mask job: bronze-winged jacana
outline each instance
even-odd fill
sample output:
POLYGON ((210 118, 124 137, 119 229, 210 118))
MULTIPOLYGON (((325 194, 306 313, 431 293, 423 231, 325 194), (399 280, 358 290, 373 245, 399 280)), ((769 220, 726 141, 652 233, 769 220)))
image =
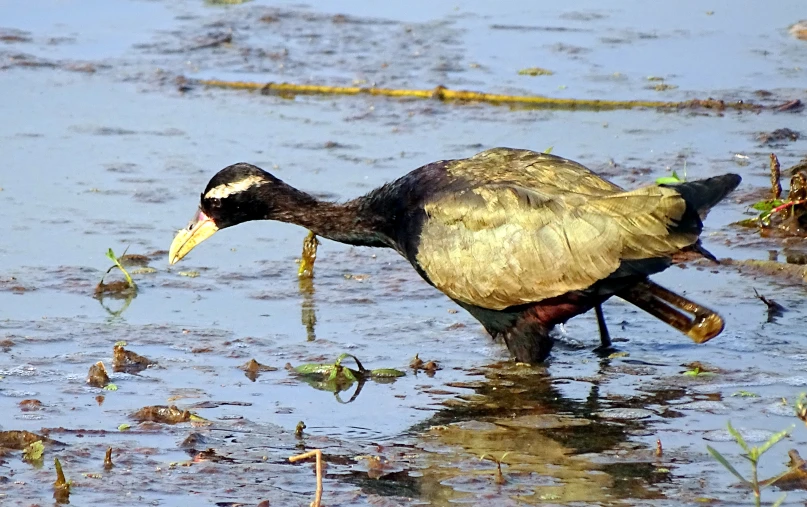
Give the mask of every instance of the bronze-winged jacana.
POLYGON ((252 220, 273 220, 298 224, 322 237, 352 245, 393 248, 408 260, 422 277, 473 315, 493 337, 501 336, 517 360, 532 363, 544 361, 552 348, 551 328, 595 307, 603 346, 611 345, 599 305, 615 294, 692 337, 697 343, 709 340, 724 329, 721 316, 650 281, 647 277, 670 267, 673 254, 685 249, 709 255, 698 242, 704 215, 740 183, 740 175, 730 174, 679 184, 654 184, 628 192, 577 163, 557 156, 519 149, 495 148, 465 159, 439 161, 421 167, 394 181, 346 203, 325 202, 293 187, 255 166, 241 162, 225 168, 213 177, 202 194, 199 211, 188 227, 177 234, 170 248, 169 261, 174 264, 218 230, 252 220))

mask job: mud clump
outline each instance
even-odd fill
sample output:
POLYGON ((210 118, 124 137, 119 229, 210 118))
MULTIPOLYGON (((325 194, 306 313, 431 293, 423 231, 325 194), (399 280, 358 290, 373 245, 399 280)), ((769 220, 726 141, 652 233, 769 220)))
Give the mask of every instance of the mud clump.
MULTIPOLYGON (((193 413, 187 410, 182 410, 174 405, 170 406, 162 406, 156 405, 142 408, 132 414, 132 418, 140 422, 154 422, 166 424, 174 424, 191 421, 195 417, 193 413)), ((201 418, 196 417, 196 419, 201 420, 201 418)))
POLYGON ((442 369, 438 362, 432 360, 426 361, 421 360, 417 354, 411 361, 409 365, 415 372, 422 371, 426 373, 430 377, 434 375, 437 370, 442 369))
POLYGON ((43 405, 41 401, 36 399, 25 399, 20 402, 19 405, 21 411, 26 412, 34 411, 38 411, 43 409, 43 405))
POLYGON ((136 289, 132 288, 126 280, 120 280, 107 283, 101 282, 95 287, 95 296, 108 295, 126 297, 136 293, 136 289))
POLYGON ((10 431, 0 431, 0 448, 3 448, 15 450, 23 450, 31 444, 38 441, 45 442, 53 442, 49 439, 31 432, 25 431, 12 430, 10 431))
POLYGON ((132 373, 138 373, 157 363, 130 350, 126 350, 122 345, 115 345, 113 349, 113 371, 117 372, 132 373))
POLYGON ((264 365, 258 362, 254 359, 252 359, 246 363, 238 368, 245 372, 245 376, 253 382, 255 382, 261 372, 269 372, 278 370, 278 368, 264 365))
POLYGON ((99 361, 90 367, 86 381, 89 386, 102 388, 109 384, 110 380, 106 369, 103 362, 99 361))
POLYGON ((761 144, 771 146, 784 144, 788 142, 800 140, 801 134, 798 132, 788 128, 781 128, 773 131, 760 133, 757 137, 757 139, 761 144))

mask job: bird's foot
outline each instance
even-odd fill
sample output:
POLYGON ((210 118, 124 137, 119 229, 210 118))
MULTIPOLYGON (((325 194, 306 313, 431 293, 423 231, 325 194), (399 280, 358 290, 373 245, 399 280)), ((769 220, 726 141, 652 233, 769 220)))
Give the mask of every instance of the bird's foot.
POLYGON ((613 354, 619 352, 619 349, 610 344, 606 345, 601 345, 593 349, 593 352, 598 356, 602 358, 607 358, 613 354))

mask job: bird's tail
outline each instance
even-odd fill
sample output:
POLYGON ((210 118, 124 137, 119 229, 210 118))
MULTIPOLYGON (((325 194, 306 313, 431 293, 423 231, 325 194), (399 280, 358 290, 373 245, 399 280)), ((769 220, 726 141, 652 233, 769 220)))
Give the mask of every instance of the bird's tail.
POLYGON ((724 328, 724 321, 717 313, 705 307, 687 299, 649 280, 646 280, 620 291, 616 295, 682 332, 688 336, 697 343, 704 343, 721 333, 724 328))
POLYGON ((722 175, 695 181, 673 184, 663 185, 674 189, 683 197, 687 204, 688 209, 695 211, 701 218, 705 217, 709 210, 724 198, 739 185, 742 179, 738 174, 728 173, 722 175))

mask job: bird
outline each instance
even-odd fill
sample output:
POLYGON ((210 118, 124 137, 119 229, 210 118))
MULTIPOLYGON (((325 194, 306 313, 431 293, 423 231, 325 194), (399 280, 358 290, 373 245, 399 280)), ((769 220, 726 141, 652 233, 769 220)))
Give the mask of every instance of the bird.
POLYGON ((319 199, 288 184, 260 168, 247 163, 235 163, 214 174, 201 196, 199 207, 190 224, 175 235, 169 250, 169 264, 174 264, 217 231, 252 220, 273 220, 303 226, 320 237, 351 245, 394 249, 405 258, 422 278, 476 318, 493 338, 501 338, 517 362, 536 364, 547 360, 555 340, 550 333, 554 326, 594 309, 598 320, 601 348, 610 349, 611 343, 601 305, 613 295, 622 298, 701 343, 721 333, 725 323, 717 313, 651 281, 648 277, 669 267, 675 254, 687 250, 715 259, 699 242, 706 213, 740 184, 741 176, 729 173, 696 181, 647 185, 633 190, 623 189, 576 162, 555 155, 528 150, 499 147, 462 159, 440 160, 418 168, 353 200, 338 203, 319 199))

